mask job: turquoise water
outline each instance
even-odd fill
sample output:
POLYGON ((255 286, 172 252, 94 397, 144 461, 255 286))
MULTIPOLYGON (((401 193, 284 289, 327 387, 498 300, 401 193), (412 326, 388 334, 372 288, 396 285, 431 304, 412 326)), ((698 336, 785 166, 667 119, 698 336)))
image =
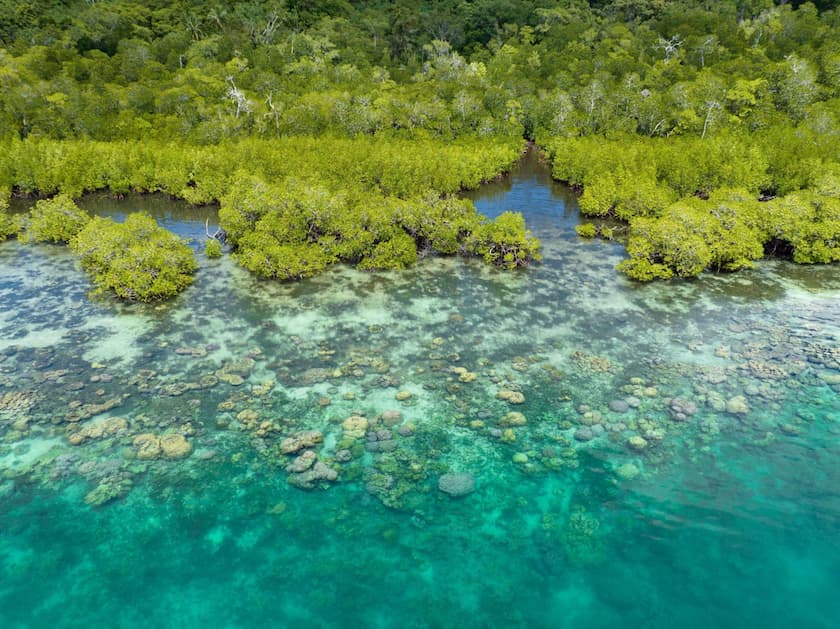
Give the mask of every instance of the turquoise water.
MULTIPOLYGON (((836 627, 840 621, 840 489, 840 274, 837 267, 800 267, 768 260, 749 272, 650 286, 631 285, 613 270, 623 254, 619 244, 577 239, 575 199, 531 157, 510 177, 472 195, 483 214, 520 209, 545 246, 544 264, 521 273, 501 274, 477 261, 427 258, 407 272, 368 275, 344 268, 292 286, 260 282, 224 259, 204 260, 194 287, 166 306, 128 307, 87 300, 88 283, 65 248, 0 244, 0 627, 144 626, 491 627, 836 627), (319 430, 322 442, 309 449, 337 477, 311 481, 286 469, 300 453, 282 454, 282 441, 306 430, 319 430), (438 480, 447 473, 471 474, 475 491, 457 498, 438 490, 438 480), (162 448, 144 450, 139 434, 188 444, 188 456, 169 459, 162 448)), ((116 201, 100 196, 85 200, 92 210, 116 215, 144 207, 166 226, 200 242, 213 211, 142 196, 116 201)))

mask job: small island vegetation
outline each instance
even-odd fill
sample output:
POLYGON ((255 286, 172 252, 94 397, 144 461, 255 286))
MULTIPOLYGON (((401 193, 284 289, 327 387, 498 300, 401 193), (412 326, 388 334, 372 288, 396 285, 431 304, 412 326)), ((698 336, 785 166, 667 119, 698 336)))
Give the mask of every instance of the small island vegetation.
POLYGON ((123 300, 147 302, 162 300, 176 295, 192 283, 197 266, 190 246, 174 234, 160 227, 154 219, 142 213, 135 213, 128 216, 122 224, 108 218, 94 217, 70 242, 71 249, 80 257, 82 266, 91 275, 97 291, 101 293, 112 291, 123 300))
POLYGON ((212 259, 220 258, 223 254, 223 250, 222 243, 218 239, 214 238, 208 238, 205 242, 205 246, 204 251, 207 258, 212 259))
MULTIPOLYGON (((76 198, 92 190, 162 192, 195 203, 218 202, 233 258, 260 276, 285 280, 310 276, 339 261, 370 270, 404 268, 426 253, 475 255, 508 270, 539 260, 539 244, 520 217, 481 218, 457 193, 501 174, 518 158, 526 139, 536 142, 552 159, 554 176, 581 190, 581 212, 625 225, 597 230, 597 236, 624 239, 629 257, 619 268, 636 280, 694 276, 706 270, 738 270, 766 255, 781 255, 800 263, 830 263, 840 258, 837 207, 840 172, 840 13, 831 1, 722 0, 711 4, 694 0, 476 0, 472 2, 310 2, 259 0, 244 2, 71 2, 18 5, 0 15, 0 62, 4 88, 0 96, 0 192, 76 198)), ((0 211, 0 238, 12 237, 21 227, 0 211)))

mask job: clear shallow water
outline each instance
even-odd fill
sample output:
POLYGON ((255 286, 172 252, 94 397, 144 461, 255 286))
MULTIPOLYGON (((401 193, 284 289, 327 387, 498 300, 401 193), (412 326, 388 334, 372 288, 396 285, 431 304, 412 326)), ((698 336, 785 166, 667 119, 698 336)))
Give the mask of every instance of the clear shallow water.
MULTIPOLYGON (((0 626, 287 626, 511 627, 703 626, 833 627, 838 625, 840 482, 840 274, 837 267, 805 268, 770 261, 749 272, 653 286, 633 286, 612 270, 623 254, 620 245, 577 239, 575 199, 530 160, 509 178, 474 194, 479 210, 491 216, 507 209, 522 210, 544 245, 545 262, 521 274, 501 274, 476 261, 427 259, 405 273, 369 275, 342 268, 298 285, 279 285, 255 280, 226 259, 203 262, 195 285, 170 305, 138 308, 88 301, 86 281, 65 249, 0 244, 0 581, 0 626), (282 440, 308 428, 323 432, 318 458, 340 475, 307 491, 286 481, 294 456, 279 453, 282 440), (192 449, 187 458, 138 460, 137 434, 184 434, 192 449), (456 500, 438 490, 438 477, 460 471, 475 476, 475 492, 456 500), (515 405, 496 397, 500 390, 520 391, 525 402, 515 405), (353 415, 367 418, 366 432, 342 426, 353 415), (413 393, 407 402, 394 399, 399 390, 413 393)), ((87 200, 96 211, 118 214, 144 206, 168 227, 200 241, 212 211, 142 197, 116 202, 100 197, 87 200)))

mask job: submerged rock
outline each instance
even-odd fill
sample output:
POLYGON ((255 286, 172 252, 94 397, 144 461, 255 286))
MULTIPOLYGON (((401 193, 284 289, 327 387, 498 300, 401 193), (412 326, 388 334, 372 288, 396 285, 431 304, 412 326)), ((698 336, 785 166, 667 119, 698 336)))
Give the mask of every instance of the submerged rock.
POLYGON ((311 489, 315 487, 317 483, 324 482, 331 482, 337 480, 338 476, 338 472, 320 461, 316 461, 311 468, 303 472, 290 474, 287 479, 288 483, 299 488, 306 489, 311 489))
POLYGON ((600 412, 596 411, 586 410, 579 419, 579 423, 585 426, 592 426, 600 424, 604 418, 600 412))
POLYGON ((164 457, 168 459, 178 459, 188 457, 192 451, 192 446, 182 434, 174 434, 164 435, 160 437, 160 444, 164 457))
POLYGON ((266 395, 271 392, 275 385, 275 381, 270 379, 261 384, 253 385, 251 391, 252 395, 256 397, 262 397, 266 395))
POLYGON ((330 369, 316 367, 308 369, 301 374, 299 379, 301 384, 305 386, 310 386, 314 384, 320 383, 325 381, 331 377, 332 373, 330 369))
POLYGON ((163 435, 159 436, 151 433, 145 433, 136 436, 133 440, 133 445, 137 447, 135 455, 137 459, 144 460, 153 460, 162 457, 169 459, 177 459, 184 458, 190 455, 192 451, 192 444, 181 434, 176 433, 163 435))
POLYGON ((397 448, 397 442, 393 439, 393 435, 391 431, 387 429, 383 429, 378 431, 369 433, 367 436, 368 441, 366 445, 366 449, 371 452, 391 452, 397 448))
POLYGON ((204 347, 196 347, 182 346, 177 348, 173 351, 179 355, 185 355, 199 358, 206 356, 208 350, 204 347))
POLYGON ((630 406, 625 400, 614 400, 609 403, 609 407, 611 411, 618 413, 625 413, 629 410, 630 406))
POLYGON ((731 414, 740 415, 746 415, 749 411, 749 404, 744 396, 739 395, 731 398, 726 403, 726 411, 731 414))
POLYGON ((137 459, 146 460, 153 460, 158 458, 161 453, 161 448, 159 439, 153 434, 149 433, 145 433, 136 436, 133 440, 133 444, 138 448, 135 455, 137 459))
POLYGON ((366 449, 370 452, 391 452, 397 449, 397 442, 394 440, 383 440, 381 441, 369 441, 366 445, 366 449))
POLYGON ((226 362, 215 374, 219 380, 233 386, 241 386, 250 375, 256 361, 250 357, 245 357, 240 359, 226 362))
POLYGON ((317 459, 317 456, 315 452, 311 450, 307 450, 298 456, 285 468, 288 473, 301 473, 307 470, 313 466, 317 459))
POLYGON ((252 426, 259 418, 258 412, 252 409, 245 409, 236 414, 236 418, 238 422, 247 426, 252 426))
POLYGON ((297 433, 283 440, 280 445, 280 452, 283 454, 289 454, 294 453, 302 449, 316 446, 323 443, 323 434, 317 430, 308 430, 297 433))
POLYGON ((802 427, 792 423, 779 423, 779 429, 785 434, 791 436, 799 436, 803 434, 804 430, 802 427))
POLYGON ((118 417, 111 417, 97 423, 86 425, 76 432, 72 433, 68 436, 68 440, 71 445, 79 445, 90 439, 97 439, 113 435, 126 430, 128 427, 128 420, 118 417))
POLYGON ((127 479, 106 479, 84 497, 84 502, 92 506, 100 506, 118 498, 126 494, 131 489, 132 485, 131 481, 127 479))
POLYGON ((211 388, 217 385, 219 381, 218 377, 212 374, 208 374, 201 377, 198 382, 198 388, 204 389, 211 388))
POLYGON ((207 448, 203 448, 196 450, 195 455, 199 460, 204 461, 210 460, 216 457, 217 453, 215 450, 207 448))
POLYGON ((345 419, 342 423, 342 427, 345 436, 349 439, 358 439, 363 438, 368 426, 368 421, 366 418, 355 415, 345 419))
POLYGON ((249 377, 252 370, 255 364, 254 358, 247 356, 239 359, 226 362, 222 367, 222 371, 228 374, 234 374, 245 378, 249 377))
POLYGON ((381 415, 381 419, 383 423, 387 426, 393 426, 400 423, 402 420, 402 413, 398 410, 385 410, 381 415))
POLYGON ((648 444, 647 440, 640 436, 636 435, 629 438, 627 442, 628 447, 633 450, 638 452, 643 451, 647 448, 648 444))
POLYGON ((465 383, 473 382, 477 377, 477 373, 473 372, 465 371, 459 374, 459 381, 465 383))
POLYGON ((675 421, 685 421, 697 412, 697 407, 695 403, 689 400, 677 397, 672 399, 669 404, 669 410, 671 414, 671 418, 675 421))
POLYGON ((498 421, 501 426, 522 426, 527 424, 527 420, 524 414, 516 411, 513 411, 506 414, 503 418, 498 421))
POLYGON ((821 372, 817 374, 818 378, 824 382, 829 385, 840 385, 840 373, 821 372))
POLYGON ((619 477, 624 480, 631 480, 637 477, 640 472, 637 466, 631 463, 625 463, 618 468, 616 472, 619 477))
POLYGON ((231 374, 220 371, 215 373, 219 380, 228 384, 232 386, 241 386, 246 381, 243 377, 236 374, 231 374))
POLYGON ((511 404, 521 404, 525 402, 525 396, 521 392, 508 389, 502 389, 497 393, 496 397, 501 400, 506 401, 511 404))
POLYGON ((570 517, 563 529, 562 536, 562 544, 569 562, 575 565, 587 565, 600 562, 604 557, 603 543, 599 535, 600 521, 590 513, 582 509, 577 509, 570 517))
POLYGON ((475 489, 475 479, 473 475, 468 473, 448 473, 441 476, 438 481, 438 487, 440 491, 447 494, 452 497, 461 497, 473 492, 475 489))
POLYGON ((119 395, 106 400, 98 404, 84 404, 74 408, 65 416, 65 420, 70 423, 82 421, 103 413, 121 405, 128 395, 119 395))
POLYGON ((353 457, 351 450, 347 449, 342 449, 335 452, 335 460, 342 463, 349 462, 353 457))

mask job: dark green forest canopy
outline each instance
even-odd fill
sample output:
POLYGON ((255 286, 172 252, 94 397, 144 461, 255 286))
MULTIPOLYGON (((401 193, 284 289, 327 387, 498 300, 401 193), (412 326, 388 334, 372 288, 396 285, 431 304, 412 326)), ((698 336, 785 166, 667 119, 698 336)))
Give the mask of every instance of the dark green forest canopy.
MULTIPOLYGON (((638 279, 696 274, 706 268, 739 268, 767 251, 786 252, 798 262, 828 262, 840 259, 840 226, 834 209, 840 188, 840 14, 836 1, 706 0, 387 2, 322 1, 182 2, 70 1, 0 2, 0 128, 5 143, 15 142, 0 160, 0 185, 8 190, 80 193, 93 187, 120 183, 135 189, 160 189, 195 200, 221 200, 236 176, 220 157, 201 160, 202 173, 176 169, 190 160, 174 156, 168 164, 147 164, 145 176, 119 182, 107 172, 64 179, 42 190, 32 182, 56 180, 55 154, 78 155, 80 142, 173 144, 168 153, 249 141, 319 138, 325 143, 371 139, 385 155, 401 153, 406 180, 389 179, 387 191, 378 186, 382 164, 348 173, 344 182, 326 182, 326 190, 361 189, 380 198, 351 202, 352 207, 381 206, 381 195, 417 200, 470 185, 510 165, 481 147, 514 147, 526 137, 549 149, 556 177, 582 187, 582 211, 625 221, 631 261, 622 268, 638 279), (418 183, 438 180, 445 167, 435 156, 453 141, 462 142, 462 159, 448 155, 446 164, 478 159, 472 174, 437 190, 418 183), (708 253, 716 229, 738 224, 753 241, 745 250, 708 253), (47 140, 72 143, 72 148, 44 155, 47 140), (692 200, 727 199, 727 212, 692 200), (9 160, 33 151, 28 170, 9 160), (724 213, 732 219, 713 229, 724 213)), ((398 232, 383 240, 377 252, 405 250, 398 232)), ((284 186, 284 179, 268 172, 268 184, 284 186)))
POLYGON ((0 37, 2 44, 2 128, 6 134, 115 139, 177 136, 204 143, 244 134, 268 136, 330 132, 349 134, 429 134, 446 137, 464 134, 575 135, 624 131, 654 136, 712 133, 726 126, 755 131, 782 123, 798 124, 809 116, 835 117, 840 79, 840 18, 833 2, 776 4, 770 0, 707 1, 615 0, 611 2, 478 0, 474 2, 245 2, 235 3, 88 1, 19 3, 1 0, 0 37))

